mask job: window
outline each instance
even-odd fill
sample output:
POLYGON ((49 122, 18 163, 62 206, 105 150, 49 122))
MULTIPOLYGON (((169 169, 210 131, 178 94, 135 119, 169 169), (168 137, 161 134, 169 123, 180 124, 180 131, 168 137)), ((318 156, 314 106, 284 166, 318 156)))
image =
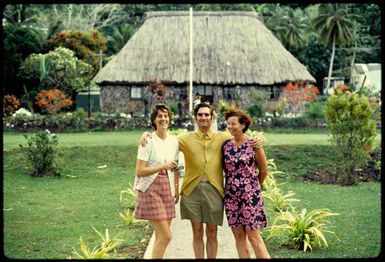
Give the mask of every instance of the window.
POLYGON ((278 100, 279 96, 280 96, 280 92, 281 88, 278 86, 271 86, 270 89, 270 99, 274 100, 278 100))
POLYGON ((142 89, 141 87, 133 86, 131 88, 131 99, 138 99, 142 98, 142 89))
POLYGON ((181 88, 176 87, 175 90, 175 99, 177 100, 181 100, 185 99, 188 95, 187 94, 187 89, 184 87, 179 87, 181 88))
MULTIPOLYGON (((196 89, 198 94, 202 97, 201 100, 203 102, 208 102, 213 103, 213 87, 211 86, 198 85, 196 89)), ((195 93, 194 95, 196 95, 195 93)))
POLYGON ((234 87, 224 87, 223 90, 223 95, 224 99, 230 100, 234 100, 235 98, 235 91, 234 87))

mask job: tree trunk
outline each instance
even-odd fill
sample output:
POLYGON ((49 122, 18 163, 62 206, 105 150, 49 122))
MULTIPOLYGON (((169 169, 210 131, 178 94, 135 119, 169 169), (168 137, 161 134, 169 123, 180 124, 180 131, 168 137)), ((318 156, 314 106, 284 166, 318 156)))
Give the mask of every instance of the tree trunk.
POLYGON ((333 36, 332 53, 330 63, 328 75, 326 88, 326 92, 329 92, 330 85, 332 72, 334 59, 335 53, 335 49, 336 35, 333 36))

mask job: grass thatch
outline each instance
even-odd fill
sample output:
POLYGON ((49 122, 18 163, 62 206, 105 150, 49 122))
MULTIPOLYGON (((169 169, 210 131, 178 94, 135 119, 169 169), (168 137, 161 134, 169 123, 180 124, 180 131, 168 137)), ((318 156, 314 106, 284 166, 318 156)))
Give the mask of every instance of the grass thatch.
MULTIPOLYGON (((258 14, 253 12, 229 11, 202 11, 193 13, 193 83, 214 84, 237 84, 241 85, 248 84, 271 85, 291 81, 301 80, 315 82, 315 80, 301 63, 285 49, 281 43, 272 33, 258 18, 258 14)), ((121 50, 94 78, 95 82, 99 84, 139 84, 147 83, 151 77, 156 77, 166 83, 189 83, 189 11, 164 11, 146 13, 143 24, 121 50)))

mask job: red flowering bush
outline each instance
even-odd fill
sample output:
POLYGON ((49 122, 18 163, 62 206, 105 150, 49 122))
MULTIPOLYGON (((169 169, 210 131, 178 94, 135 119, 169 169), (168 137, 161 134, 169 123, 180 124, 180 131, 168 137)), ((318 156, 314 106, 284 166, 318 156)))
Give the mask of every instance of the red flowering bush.
POLYGON ((318 100, 317 96, 319 92, 318 88, 313 85, 306 83, 302 81, 298 81, 294 84, 288 83, 285 87, 280 97, 280 101, 283 105, 282 110, 284 114, 289 114, 298 115, 304 112, 305 107, 303 106, 308 102, 316 101, 318 100))
POLYGON ((342 90, 343 93, 347 95, 351 94, 351 91, 350 91, 348 86, 344 84, 338 84, 335 86, 335 90, 334 92, 335 94, 337 90, 342 90))
POLYGON ((64 93, 57 89, 53 89, 51 90, 43 90, 37 94, 36 98, 37 102, 35 102, 42 110, 42 111, 52 115, 54 115, 58 113, 64 108, 71 106, 73 102, 70 98, 69 100, 64 93))
POLYGON ((4 116, 11 116, 20 106, 20 102, 16 96, 12 95, 5 95, 3 98, 3 112, 4 116))
POLYGON ((167 95, 167 91, 166 88, 159 79, 155 78, 152 78, 149 82, 149 87, 151 92, 155 98, 157 102, 159 102, 164 101, 167 95))

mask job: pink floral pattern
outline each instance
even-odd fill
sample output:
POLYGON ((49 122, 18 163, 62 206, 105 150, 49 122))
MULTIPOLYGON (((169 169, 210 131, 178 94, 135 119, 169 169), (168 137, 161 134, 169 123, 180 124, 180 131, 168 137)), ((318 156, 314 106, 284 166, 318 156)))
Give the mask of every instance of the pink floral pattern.
POLYGON ((224 205, 228 221, 229 227, 236 227, 240 226, 250 230, 267 226, 267 220, 264 211, 262 195, 256 168, 255 150, 248 139, 244 144, 238 147, 234 145, 231 140, 225 140, 223 147, 223 155, 225 175, 226 180, 225 185, 225 190, 224 205))

